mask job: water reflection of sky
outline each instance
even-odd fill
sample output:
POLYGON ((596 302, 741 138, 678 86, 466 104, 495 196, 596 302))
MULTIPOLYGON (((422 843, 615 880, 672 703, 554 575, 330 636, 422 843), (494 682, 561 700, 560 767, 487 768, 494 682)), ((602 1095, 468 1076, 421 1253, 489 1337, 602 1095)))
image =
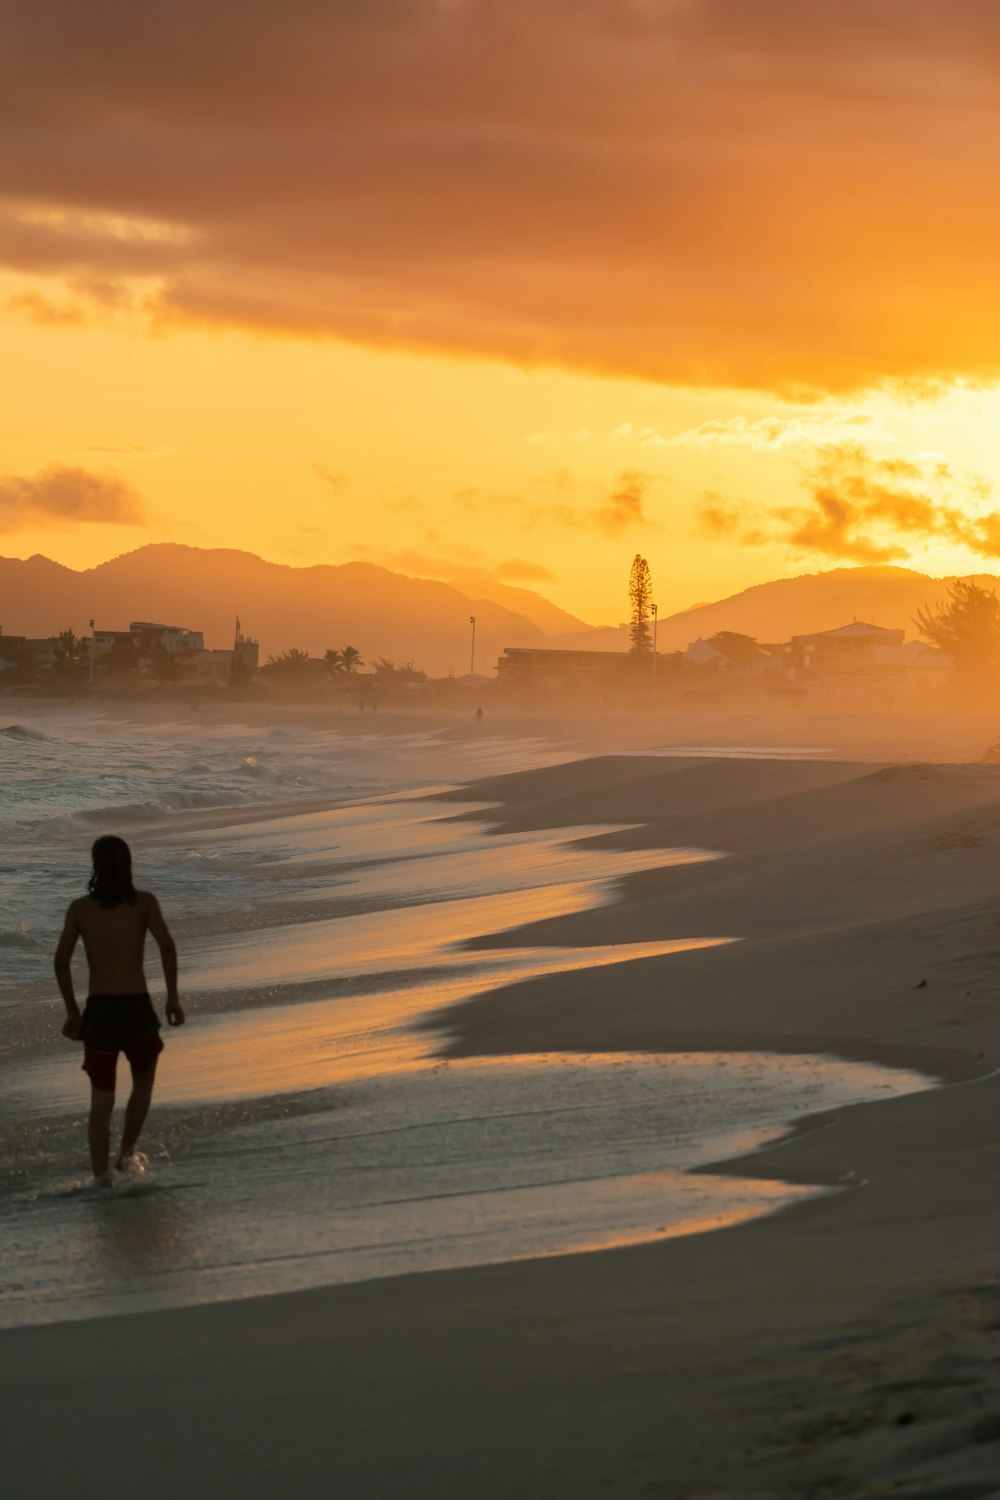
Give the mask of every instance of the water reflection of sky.
POLYGON ((690 1175, 690 1168, 752 1148, 783 1133, 783 1121, 862 1099, 889 1097, 925 1085, 916 1075, 816 1058, 697 1054, 689 1056, 544 1056, 449 1062, 424 1060, 313 1091, 283 1115, 264 1099, 234 1127, 219 1106, 161 1109, 157 1128, 173 1157, 153 1159, 155 1182, 148 1190, 110 1200, 57 1173, 0 1199, 6 1273, 0 1295, 0 1325, 242 1297, 412 1272, 587 1250, 732 1226, 808 1196, 811 1189, 764 1180, 690 1175))
MULTIPOLYGON (((926 1086, 916 1075, 817 1059, 723 1055, 682 1057, 553 1055, 453 1062, 435 1057, 441 1033, 416 1025, 430 1014, 446 1028, 448 1005, 499 986, 540 975, 601 967, 614 1006, 617 965, 724 942, 669 936, 658 942, 567 947, 471 945, 473 940, 610 903, 630 872, 717 857, 705 850, 606 850, 585 843, 605 825, 493 836, 484 822, 399 794, 311 812, 187 814, 149 830, 140 851, 147 868, 170 873, 164 890, 185 889, 201 920, 187 934, 180 920, 183 984, 195 997, 189 1026, 168 1035, 148 1137, 156 1179, 127 1193, 101 1196, 66 1169, 83 1154, 80 1055, 67 1046, 0 1065, 0 1142, 11 1164, 0 1202, 5 1261, 0 1324, 245 1296, 398 1273, 578 1251, 733 1225, 798 1199, 810 1190, 774 1182, 688 1175, 690 1168, 759 1146, 805 1113, 926 1086), (377 909, 332 913, 345 893, 377 909), (237 905, 259 925, 226 930, 237 905), (240 1008, 241 995, 252 989, 258 1004, 240 1008)), ((663 970, 649 966, 649 1003, 663 970)), ((594 936, 613 936, 613 913, 594 936)))

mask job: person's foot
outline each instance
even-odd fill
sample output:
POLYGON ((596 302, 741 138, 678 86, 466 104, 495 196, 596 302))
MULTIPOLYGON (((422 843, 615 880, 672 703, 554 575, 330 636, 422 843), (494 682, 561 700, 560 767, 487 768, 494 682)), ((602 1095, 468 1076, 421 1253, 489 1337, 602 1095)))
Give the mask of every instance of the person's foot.
POLYGON ((143 1152, 135 1152, 127 1156, 119 1157, 116 1170, 123 1177, 133 1179, 141 1176, 146 1172, 148 1165, 148 1158, 143 1152))
POLYGON ((115 1167, 109 1167, 104 1173, 93 1178, 93 1186, 98 1189, 103 1190, 113 1190, 120 1179, 120 1171, 115 1167))

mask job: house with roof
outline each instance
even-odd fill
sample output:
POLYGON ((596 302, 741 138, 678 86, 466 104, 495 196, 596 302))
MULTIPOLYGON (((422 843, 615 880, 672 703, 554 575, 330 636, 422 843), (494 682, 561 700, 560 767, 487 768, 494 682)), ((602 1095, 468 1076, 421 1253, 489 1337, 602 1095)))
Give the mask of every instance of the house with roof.
POLYGON ((793 636, 784 648, 784 662, 791 676, 832 676, 846 673, 864 675, 864 669, 875 664, 872 655, 873 648, 900 648, 904 643, 905 629, 879 627, 866 622, 854 620, 849 624, 831 630, 793 636))
POLYGON ((507 685, 518 683, 546 687, 588 684, 608 676, 615 667, 619 668, 630 660, 627 652, 596 651, 549 648, 506 647, 497 663, 497 682, 507 685))
POLYGON ((917 638, 898 646, 873 645, 871 655, 874 664, 885 681, 901 687, 904 692, 924 692, 947 685, 954 666, 954 659, 917 638))
POLYGON ((688 645, 683 655, 685 663, 695 666, 710 666, 726 669, 731 665, 725 654, 700 637, 688 645))
POLYGON ((849 624, 829 631, 795 636, 784 646, 782 658, 788 676, 797 681, 823 685, 824 691, 856 693, 860 689, 899 690, 905 693, 921 693, 947 686, 954 664, 952 658, 919 639, 905 640, 905 630, 898 628, 891 629, 856 620, 849 624))

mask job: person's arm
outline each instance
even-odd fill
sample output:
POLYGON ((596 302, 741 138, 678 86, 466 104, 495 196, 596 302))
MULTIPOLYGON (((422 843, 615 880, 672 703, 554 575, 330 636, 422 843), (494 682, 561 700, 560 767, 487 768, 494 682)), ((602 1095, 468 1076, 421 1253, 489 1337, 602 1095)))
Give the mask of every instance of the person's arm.
POLYGON ((165 1013, 169 1025, 176 1026, 184 1024, 186 1017, 178 996, 178 963, 176 946, 163 917, 158 901, 152 894, 147 894, 147 921, 148 929, 159 947, 167 993, 165 1013))
POLYGON ((56 950, 54 960, 55 977, 67 1010, 67 1018, 62 1029, 62 1034, 71 1040, 78 1040, 81 1020, 81 1013, 75 996, 71 966, 71 960, 80 932, 75 903, 70 903, 56 950))

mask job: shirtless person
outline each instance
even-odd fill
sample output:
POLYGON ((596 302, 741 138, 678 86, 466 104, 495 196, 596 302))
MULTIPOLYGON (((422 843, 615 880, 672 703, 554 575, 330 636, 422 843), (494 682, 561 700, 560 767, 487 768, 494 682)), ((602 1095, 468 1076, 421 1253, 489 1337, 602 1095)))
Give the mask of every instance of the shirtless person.
POLYGON ((132 1157, 149 1108, 158 1057, 163 1045, 143 970, 145 937, 148 930, 159 946, 167 990, 166 1017, 171 1027, 183 1024, 186 1018, 177 993, 177 951, 154 895, 134 889, 129 845, 114 835, 98 838, 92 848, 93 872, 88 884, 89 894, 71 902, 55 955, 55 975, 68 1012, 62 1035, 73 1041, 84 1041, 84 1069, 90 1078, 92 1089, 88 1136, 94 1179, 109 1181, 110 1127, 115 1098, 116 1066, 120 1050, 124 1052, 132 1070, 133 1088, 125 1110, 123 1134, 115 1169, 125 1170, 132 1157), (82 1016, 75 997, 70 959, 81 936, 89 967, 88 999, 82 1016))

